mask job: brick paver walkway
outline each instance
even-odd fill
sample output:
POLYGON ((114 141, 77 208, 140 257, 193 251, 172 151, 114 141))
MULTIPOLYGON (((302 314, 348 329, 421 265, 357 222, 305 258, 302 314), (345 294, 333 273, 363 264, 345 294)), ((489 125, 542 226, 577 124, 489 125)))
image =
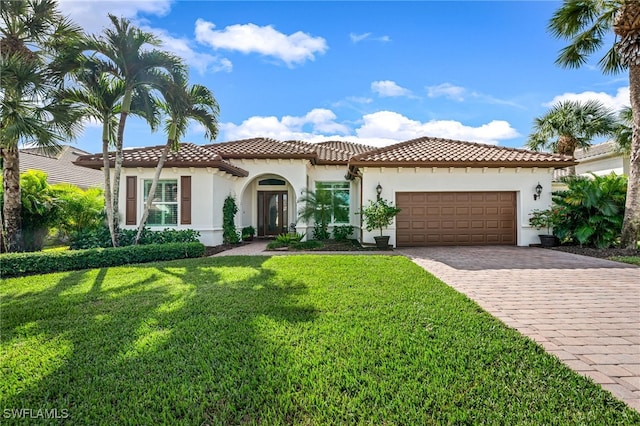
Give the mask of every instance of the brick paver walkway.
POLYGON ((457 290, 465 294, 494 316, 533 339, 576 371, 591 378, 636 410, 640 411, 640 268, 610 261, 537 248, 507 247, 438 247, 434 248, 409 248, 397 250, 457 290))

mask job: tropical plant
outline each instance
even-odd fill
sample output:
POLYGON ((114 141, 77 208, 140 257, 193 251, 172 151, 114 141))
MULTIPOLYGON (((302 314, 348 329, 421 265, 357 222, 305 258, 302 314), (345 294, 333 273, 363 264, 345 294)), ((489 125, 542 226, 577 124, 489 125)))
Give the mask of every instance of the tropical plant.
POLYGON ((335 226, 332 231, 335 240, 338 241, 344 241, 348 239, 353 233, 354 231, 354 227, 350 225, 342 225, 340 226, 335 226))
POLYGON ((344 208, 344 202, 337 192, 324 189, 319 189, 312 191, 305 189, 302 195, 298 201, 301 205, 298 211, 298 217, 308 223, 312 220, 314 221, 314 239, 324 240, 329 238, 328 226, 332 218, 344 208))
POLYGON ((401 210, 398 208, 391 205, 392 204, 383 198, 380 198, 374 202, 369 199, 369 205, 364 208, 361 213, 365 222, 365 227, 367 231, 371 231, 375 229, 379 229, 381 237, 383 234, 383 230, 389 226, 401 210))
MULTIPOLYGON (((112 239, 116 239, 118 224, 118 203, 120 182, 123 158, 124 132, 127 119, 131 111, 135 90, 161 89, 166 86, 167 80, 180 80, 181 76, 185 74, 185 65, 179 58, 169 53, 155 49, 146 49, 150 46, 160 46, 160 40, 155 36, 132 25, 128 19, 124 18, 119 19, 110 14, 109 18, 113 27, 105 29, 102 35, 98 37, 92 37, 88 45, 89 50, 95 52, 93 59, 99 70, 107 74, 115 80, 121 81, 124 86, 124 92, 120 104, 119 119, 115 142, 114 165, 111 200, 111 205, 106 204, 106 209, 109 216, 114 225, 109 227, 112 234, 112 239)), ((105 169, 111 166, 107 156, 104 156, 105 169)))
POLYGON ((104 226, 105 221, 104 208, 104 191, 100 188, 89 188, 84 190, 74 185, 68 184, 56 184, 51 186, 54 195, 60 202, 60 210, 55 225, 57 231, 58 237, 63 240, 67 240, 73 235, 81 231, 91 231, 104 226))
MULTIPOLYGON (((113 246, 119 244, 116 237, 112 198, 111 171, 109 149, 115 146, 115 142, 117 138, 118 116, 121 110, 121 102, 125 94, 125 84, 123 80, 115 79, 110 76, 101 68, 101 64, 93 60, 93 57, 78 57, 78 63, 73 71, 74 85, 60 92, 60 98, 82 108, 84 116, 102 124, 102 146, 104 182, 104 206, 113 246)), ((155 103, 147 86, 139 86, 134 89, 130 114, 144 118, 153 130, 158 125, 158 112, 155 107, 155 103)))
POLYGON ((553 196, 554 207, 553 211, 554 234, 562 241, 604 248, 616 245, 619 241, 623 219, 627 185, 627 178, 613 174, 606 176, 597 176, 593 174, 591 178, 576 176, 564 178, 564 182, 568 186, 566 190, 555 192, 553 196))
POLYGON ((19 144, 30 144, 55 150, 61 143, 73 138, 79 129, 80 117, 77 110, 55 99, 53 95, 63 82, 67 62, 77 54, 81 30, 59 12, 56 0, 17 0, 0 2, 0 154, 2 158, 4 201, 2 216, 2 246, 8 251, 18 251, 22 249, 21 198, 20 189, 19 144))
POLYGON ((618 119, 618 125, 614 137, 617 144, 617 150, 621 155, 629 156, 631 152, 631 148, 633 133, 633 110, 629 107, 625 107, 619 112, 618 119))
MULTIPOLYGON (((47 181, 47 174, 38 170, 28 170, 20 175, 21 197, 21 217, 23 241, 23 251, 37 251, 42 249, 45 238, 48 234, 50 227, 55 226, 59 218, 62 202, 56 196, 55 192, 47 181)), ((6 199, 3 192, 0 192, 0 205, 2 205, 6 199)))
POLYGON ((236 203, 235 198, 230 195, 225 198, 223 206, 223 244, 235 244, 239 242, 240 238, 236 229, 235 222, 235 215, 237 214, 238 210, 236 203))
POLYGON ((604 73, 617 73, 628 69, 630 86, 630 97, 634 128, 630 151, 630 169, 621 239, 621 245, 626 248, 636 248, 640 231, 640 2, 633 0, 564 0, 563 4, 554 14, 549 23, 549 29, 554 36, 569 41, 569 45, 561 50, 556 63, 564 67, 579 67, 587 63, 588 57, 601 49, 606 41, 614 40, 613 45, 599 62, 600 67, 604 73), (615 33, 615 38, 611 38, 611 32, 615 33))
POLYGON ((537 209, 532 211, 529 220, 530 225, 535 228, 539 230, 545 228, 547 229, 547 235, 551 235, 551 229, 554 225, 556 216, 552 209, 542 210, 537 209))
POLYGON ((241 236, 243 240, 252 240, 256 232, 254 227, 252 226, 247 226, 242 228, 241 232, 241 236))
POLYGON ((167 141, 157 164, 141 220, 138 229, 136 240, 138 240, 146 223, 153 199, 151 194, 155 194, 155 190, 164 164, 170 151, 178 151, 180 146, 180 140, 186 133, 189 121, 193 120, 199 123, 205 131, 205 137, 210 140, 216 139, 218 122, 219 106, 212 93, 207 87, 198 84, 188 87, 186 81, 187 75, 175 75, 180 81, 168 81, 162 91, 164 102, 158 101, 158 107, 166 114, 165 130, 167 134, 167 141))
MULTIPOLYGON (((618 128, 618 122, 614 113, 598 100, 590 100, 585 102, 568 100, 557 103, 547 112, 534 120, 534 128, 528 139, 527 144, 529 148, 537 151, 547 149, 559 154, 573 157, 576 148, 588 148, 594 138, 599 136, 606 137, 613 135, 618 128)), ((569 171, 571 175, 575 174, 575 167, 571 167, 569 171)))

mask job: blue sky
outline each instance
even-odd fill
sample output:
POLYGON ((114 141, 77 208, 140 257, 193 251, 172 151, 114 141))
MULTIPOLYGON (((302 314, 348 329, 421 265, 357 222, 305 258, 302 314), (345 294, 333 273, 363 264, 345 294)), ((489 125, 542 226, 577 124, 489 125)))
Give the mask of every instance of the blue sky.
MULTIPOLYGON (((61 0, 61 10, 90 33, 99 33, 107 24, 107 13, 125 17, 164 40, 163 48, 182 56, 190 67, 190 82, 207 85, 214 93, 221 107, 218 142, 261 136, 283 140, 296 139, 312 142, 340 139, 381 146, 422 136, 433 136, 518 147, 524 146, 533 120, 559 100, 597 98, 616 110, 629 103, 627 74, 603 75, 596 65, 602 55, 595 54, 588 65, 578 70, 562 69, 553 63, 564 42, 553 38, 545 28, 561 1, 428 1, 394 2, 372 1, 281 2, 132 0, 128 1, 92 1, 61 0)), ((127 124, 125 147, 163 145, 166 139, 162 132, 151 133, 143 122, 131 119, 127 124)), ((93 153, 101 150, 99 125, 89 123, 76 146, 93 153)), ((199 144, 207 143, 201 130, 194 124, 183 140, 199 144)))

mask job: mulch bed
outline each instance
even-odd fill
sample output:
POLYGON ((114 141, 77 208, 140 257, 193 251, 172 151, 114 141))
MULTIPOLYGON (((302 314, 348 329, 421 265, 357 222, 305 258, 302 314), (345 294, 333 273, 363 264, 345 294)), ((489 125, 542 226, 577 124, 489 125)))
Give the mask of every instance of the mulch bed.
POLYGON ((587 256, 607 259, 614 256, 640 256, 640 249, 607 248, 600 249, 598 248, 574 246, 559 246, 550 248, 550 249, 560 251, 576 254, 587 256))

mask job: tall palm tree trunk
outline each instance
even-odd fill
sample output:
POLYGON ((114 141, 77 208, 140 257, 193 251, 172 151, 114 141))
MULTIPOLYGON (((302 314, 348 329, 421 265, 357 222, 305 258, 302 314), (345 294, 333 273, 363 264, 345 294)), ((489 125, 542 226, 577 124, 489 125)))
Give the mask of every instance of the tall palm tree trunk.
POLYGON ((22 234, 21 211, 22 207, 21 202, 20 177, 19 162, 19 152, 17 147, 13 149, 2 148, 3 168, 3 189, 4 193, 3 200, 3 208, 4 230, 3 234, 6 252, 11 252, 22 251, 23 247, 22 234))
POLYGON ((113 214, 113 221, 114 227, 116 234, 119 227, 119 195, 123 158, 123 145, 124 131, 127 118, 130 111, 132 99, 132 90, 128 89, 125 93, 122 103, 115 150, 115 157, 114 174, 112 194, 113 214))
POLYGON ((152 183, 149 190, 142 217, 139 224, 136 236, 134 241, 134 245, 137 245, 145 226, 154 197, 156 188, 165 162, 168 156, 170 150, 173 145, 174 141, 169 139, 166 144, 156 167, 152 183))
POLYGON ((630 91, 630 97, 633 114, 633 132, 630 156, 630 166, 624 218, 621 239, 621 246, 627 248, 637 248, 638 235, 640 231, 640 65, 629 65, 630 91))
MULTIPOLYGON (((107 137, 103 135, 103 161, 104 183, 104 195, 105 209, 107 217, 108 226, 113 247, 117 247, 117 238, 115 230, 114 214, 111 190, 110 161, 109 163, 109 142, 107 137)), ((107 132, 106 128, 103 132, 107 132)))

